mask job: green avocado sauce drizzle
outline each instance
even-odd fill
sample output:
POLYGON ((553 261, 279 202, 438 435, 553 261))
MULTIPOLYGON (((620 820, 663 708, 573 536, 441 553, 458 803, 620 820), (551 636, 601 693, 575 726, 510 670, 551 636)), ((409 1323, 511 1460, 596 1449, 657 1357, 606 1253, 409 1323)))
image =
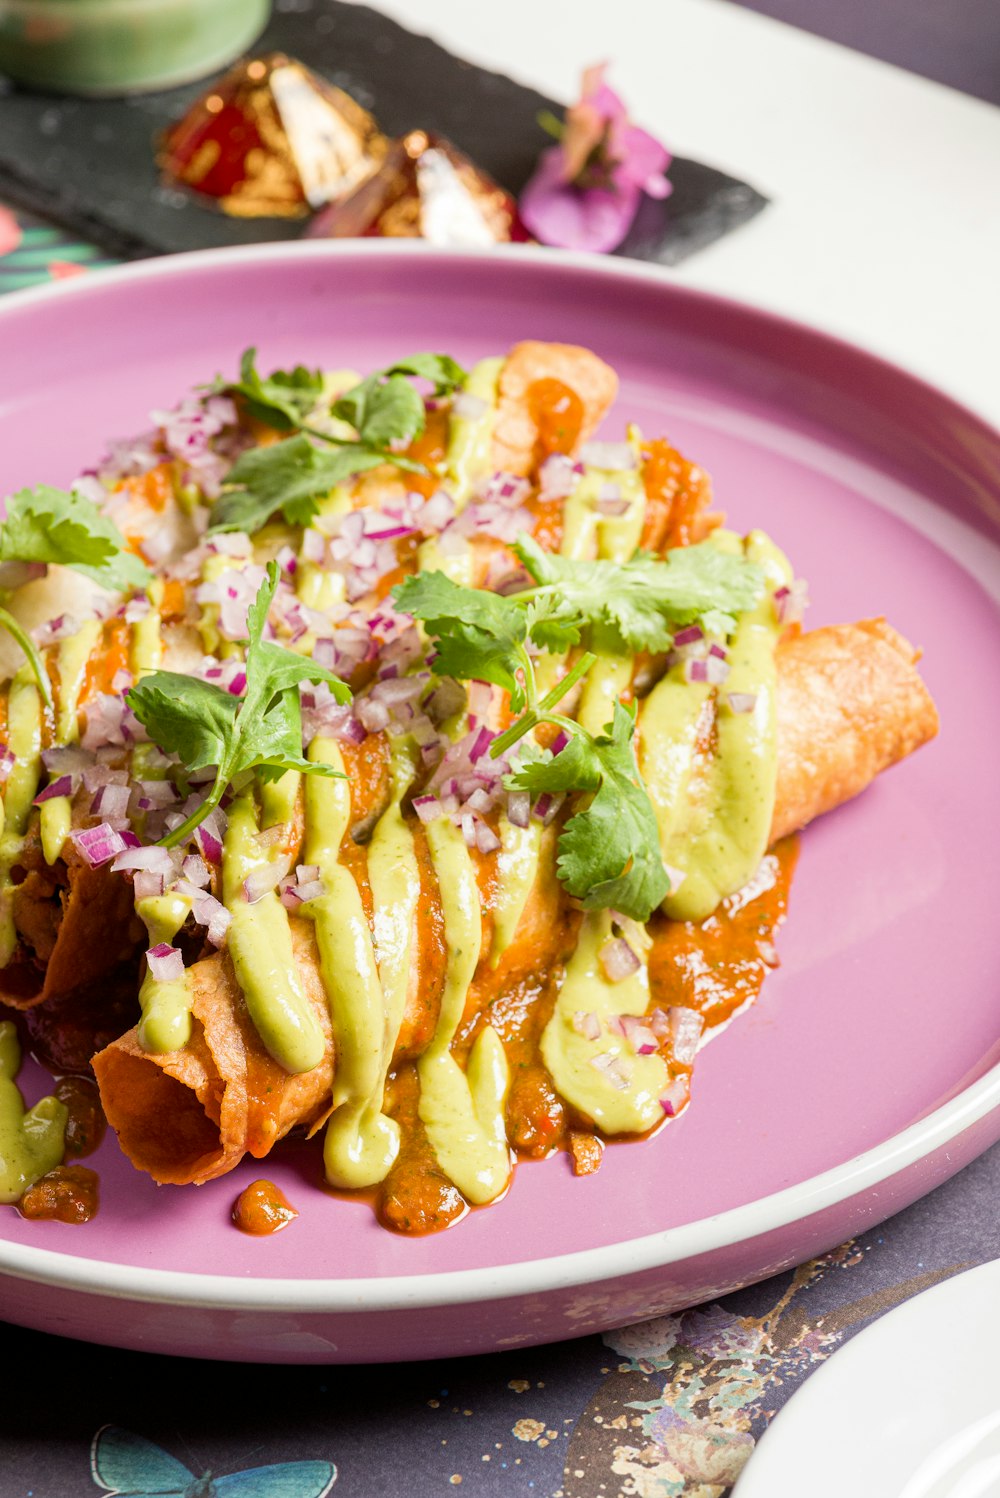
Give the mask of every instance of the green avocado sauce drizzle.
POLYGON ((479 1205, 495 1199, 506 1188, 513 1167, 505 1129, 505 1102, 510 1083, 508 1062, 500 1039, 493 1027, 485 1025, 474 1043, 464 1072, 449 1049, 460 1024, 482 946, 480 895, 473 862, 460 831, 443 815, 427 826, 428 841, 441 892, 447 947, 447 963, 439 1019, 432 1040, 417 1063, 420 1083, 419 1115, 439 1164, 469 1202, 479 1205))
POLYGON ((671 669, 645 701, 640 716, 640 767, 657 817, 664 863, 684 873, 683 883, 665 898, 663 909, 673 919, 702 921, 727 896, 742 887, 753 874, 766 851, 774 810, 776 773, 776 647, 781 629, 773 604, 774 590, 793 578, 788 560, 761 531, 753 531, 743 540, 729 532, 716 532, 716 545, 741 550, 764 571, 768 586, 758 606, 742 616, 728 646, 729 676, 715 694, 717 751, 708 760, 696 754, 698 718, 714 689, 684 681, 683 663, 671 669), (730 704, 730 694, 747 694, 756 698, 752 712, 735 712, 730 704))
POLYGON ((13 914, 13 895, 12 868, 20 855, 34 798, 37 792, 41 773, 41 698, 29 668, 23 666, 14 677, 9 693, 7 738, 9 749, 14 758, 4 789, 2 829, 0 836, 0 968, 11 961, 18 943, 13 914))
POLYGON ((68 1114, 66 1106, 54 1096, 45 1097, 27 1111, 15 1080, 20 1066, 20 1049, 14 1024, 4 1020, 0 1025, 0 1202, 9 1204, 18 1201, 28 1188, 63 1161, 64 1137, 68 1114))
MULTIPOLYGON (((384 1001, 370 928, 356 881, 348 868, 339 862, 339 849, 350 825, 351 797, 349 780, 310 776, 306 785, 306 863, 318 865, 325 892, 303 906, 303 913, 314 922, 323 981, 329 1001, 337 1061, 333 1091, 333 1112, 326 1128, 324 1159, 327 1180, 334 1185, 355 1190, 383 1180, 399 1150, 399 1126, 382 1112, 386 1021, 384 1001)), ((317 737, 310 746, 309 758, 343 771, 343 759, 335 739, 317 737)))
MULTIPOLYGON (((139 1044, 149 1053, 165 1054, 184 1048, 190 1039, 193 995, 188 970, 179 979, 158 979, 147 969, 139 990, 141 1017, 138 1027, 139 1044)), ((135 908, 147 930, 150 948, 162 943, 171 944, 186 920, 191 908, 191 899, 174 892, 139 900, 135 908)))
POLYGON ((268 853, 262 849, 258 837, 257 812, 253 796, 246 791, 235 799, 229 809, 223 856, 223 901, 232 916, 228 932, 228 951, 251 1017, 266 1050, 288 1073, 297 1074, 312 1070, 324 1059, 325 1043, 322 1027, 301 984, 293 955, 288 915, 273 889, 251 903, 244 895, 244 880, 268 861, 268 853))

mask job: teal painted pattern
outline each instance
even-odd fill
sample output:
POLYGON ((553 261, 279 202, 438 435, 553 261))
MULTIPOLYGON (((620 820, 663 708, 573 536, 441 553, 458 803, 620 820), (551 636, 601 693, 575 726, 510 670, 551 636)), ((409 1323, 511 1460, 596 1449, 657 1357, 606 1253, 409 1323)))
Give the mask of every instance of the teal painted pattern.
POLYGON ((117 262, 96 247, 80 241, 63 230, 26 213, 7 207, 0 203, 0 295, 57 279, 61 279, 113 265, 117 262))

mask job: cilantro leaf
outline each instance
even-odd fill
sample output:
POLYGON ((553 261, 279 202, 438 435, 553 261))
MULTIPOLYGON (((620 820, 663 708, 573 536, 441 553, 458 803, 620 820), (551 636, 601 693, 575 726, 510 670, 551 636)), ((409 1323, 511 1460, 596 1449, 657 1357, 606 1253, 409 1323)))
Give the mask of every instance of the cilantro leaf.
POLYGON ((335 402, 332 409, 335 416, 346 421, 356 429, 362 442, 383 445, 390 443, 409 444, 425 427, 425 410, 422 398, 403 373, 392 373, 383 379, 381 374, 370 376, 335 402))
POLYGON ((359 444, 346 444, 327 449, 320 448, 301 432, 281 442, 243 452, 227 476, 228 488, 213 507, 209 534, 233 530, 254 534, 280 511, 289 523, 307 525, 317 512, 319 499, 350 477, 386 462, 385 454, 368 451, 359 444))
POLYGON ((288 523, 307 525, 317 512, 317 501, 339 483, 386 462, 409 471, 425 472, 422 466, 392 448, 409 445, 425 428, 424 400, 410 382, 410 375, 430 379, 436 394, 446 393, 465 380, 465 372, 446 355, 418 354, 371 375, 340 397, 332 406, 331 414, 356 428, 357 440, 347 440, 304 424, 323 396, 323 374, 299 366, 291 371, 277 371, 264 380, 255 369, 255 349, 247 349, 241 360, 241 380, 233 384, 217 383, 213 388, 241 394, 252 414, 280 431, 306 428, 282 442, 244 452, 227 475, 227 490, 214 506, 209 533, 238 530, 253 534, 280 511, 288 523))
POLYGON ((363 444, 408 444, 423 431, 425 423, 424 400, 409 382, 409 376, 423 377, 431 382, 436 396, 447 394, 464 382, 467 373, 447 355, 419 354, 399 361, 369 376, 339 398, 333 405, 333 415, 346 421, 355 428, 363 444))
POLYGON ((577 609, 554 593, 533 597, 527 604, 526 617, 528 635, 537 646, 552 653, 561 654, 580 641, 583 622, 577 609))
POLYGON ((411 575, 393 589, 393 605, 423 622, 436 643, 437 653, 431 665, 435 674, 493 682, 510 693, 512 711, 519 712, 526 702, 525 688, 517 674, 522 669, 528 682, 533 681, 533 669, 525 648, 526 620, 524 611, 510 598, 457 584, 441 572, 424 572, 411 575))
POLYGON ((104 516, 90 500, 75 492, 68 492, 40 484, 33 489, 21 489, 7 500, 6 515, 0 527, 0 561, 34 562, 70 566, 111 592, 148 585, 150 572, 141 559, 126 549, 126 541, 111 520, 104 516))
MULTIPOLYGON (((538 586, 527 593, 537 596, 539 588, 559 600, 553 619, 567 628, 571 619, 582 626, 603 628, 628 649, 660 652, 669 649, 676 629, 698 621, 711 633, 728 634, 734 629, 737 615, 755 605, 765 583, 761 569, 741 556, 724 552, 710 542, 672 549, 663 560, 643 555, 624 563, 578 560, 544 552, 532 538, 523 534, 512 547, 538 586)), ((545 623, 551 634, 553 623, 545 623)))
POLYGON ((538 794, 576 791, 593 794, 588 804, 570 818, 559 836, 557 870, 564 887, 588 909, 612 908, 645 923, 669 891, 670 883, 661 858, 658 828, 653 809, 638 769, 634 751, 635 710, 616 703, 613 722, 596 738, 577 727, 569 742, 556 757, 524 763, 505 782, 508 788, 538 794))
POLYGON ((300 364, 290 371, 276 370, 265 378, 256 369, 256 349, 252 347, 245 350, 241 356, 239 380, 230 382, 219 376, 210 388, 214 392, 240 396, 252 418, 280 431, 286 431, 302 425, 321 400, 324 393, 324 380, 321 370, 310 370, 300 364))
POLYGON ((152 673, 128 690, 127 703, 152 739, 165 752, 177 755, 188 770, 216 766, 216 781, 205 800, 186 821, 162 840, 166 847, 183 843, 221 800, 229 783, 244 770, 256 769, 265 778, 275 778, 291 768, 320 774, 336 774, 329 766, 308 761, 302 756, 301 713, 297 686, 302 681, 327 682, 339 702, 349 701, 350 691, 331 671, 262 638, 278 581, 278 565, 269 562, 266 579, 248 610, 248 641, 245 664, 247 685, 242 699, 209 682, 165 670, 152 673))

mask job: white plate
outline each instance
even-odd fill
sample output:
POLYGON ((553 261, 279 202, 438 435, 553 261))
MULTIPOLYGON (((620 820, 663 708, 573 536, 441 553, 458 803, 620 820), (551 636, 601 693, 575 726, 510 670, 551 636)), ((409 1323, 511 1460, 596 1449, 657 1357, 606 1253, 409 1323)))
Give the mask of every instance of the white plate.
POLYGON ((1000 1359, 997 1354, 997 1332, 1000 1327, 1000 1259, 961 1274, 910 1299, 858 1334, 814 1374, 773 1422, 734 1490, 734 1498, 997 1498, 1000 1493, 1000 1359))

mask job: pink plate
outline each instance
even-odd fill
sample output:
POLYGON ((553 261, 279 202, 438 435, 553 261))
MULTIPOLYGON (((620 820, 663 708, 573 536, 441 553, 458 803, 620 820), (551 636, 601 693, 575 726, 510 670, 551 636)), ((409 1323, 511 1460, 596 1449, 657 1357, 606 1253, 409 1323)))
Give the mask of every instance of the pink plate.
POLYGON ((449 351, 464 363, 528 336, 586 343, 612 362, 623 380, 611 437, 630 419, 671 439, 708 468, 733 526, 771 530, 811 585, 813 625, 882 614, 925 648, 924 671, 944 719, 940 739, 805 836, 781 956, 761 999, 700 1058, 691 1109, 652 1141, 609 1149, 596 1177, 574 1179, 563 1156, 520 1168, 508 1198, 437 1236, 409 1241, 378 1228, 367 1207, 322 1193, 317 1149, 296 1145, 264 1166, 302 1213, 282 1235, 258 1241, 239 1234, 228 1219, 238 1189, 263 1171, 258 1163, 199 1190, 159 1189, 124 1163, 112 1138, 99 1153, 102 1210, 86 1228, 0 1218, 0 1312, 11 1321, 98 1342, 213 1358, 314 1362, 394 1360, 488 1350, 578 1335, 699 1301, 799 1262, 883 1218, 941 1182, 1000 1136, 1000 944, 997 940, 1000 682, 1000 435, 938 391, 862 351, 767 313, 681 289, 653 270, 523 249, 477 256, 381 243, 266 247, 177 257, 8 298, 0 307, 0 493, 37 481, 66 483, 101 454, 103 439, 142 430, 148 412, 235 364, 244 345, 257 344, 264 368, 293 362, 369 368, 422 348, 449 351))

